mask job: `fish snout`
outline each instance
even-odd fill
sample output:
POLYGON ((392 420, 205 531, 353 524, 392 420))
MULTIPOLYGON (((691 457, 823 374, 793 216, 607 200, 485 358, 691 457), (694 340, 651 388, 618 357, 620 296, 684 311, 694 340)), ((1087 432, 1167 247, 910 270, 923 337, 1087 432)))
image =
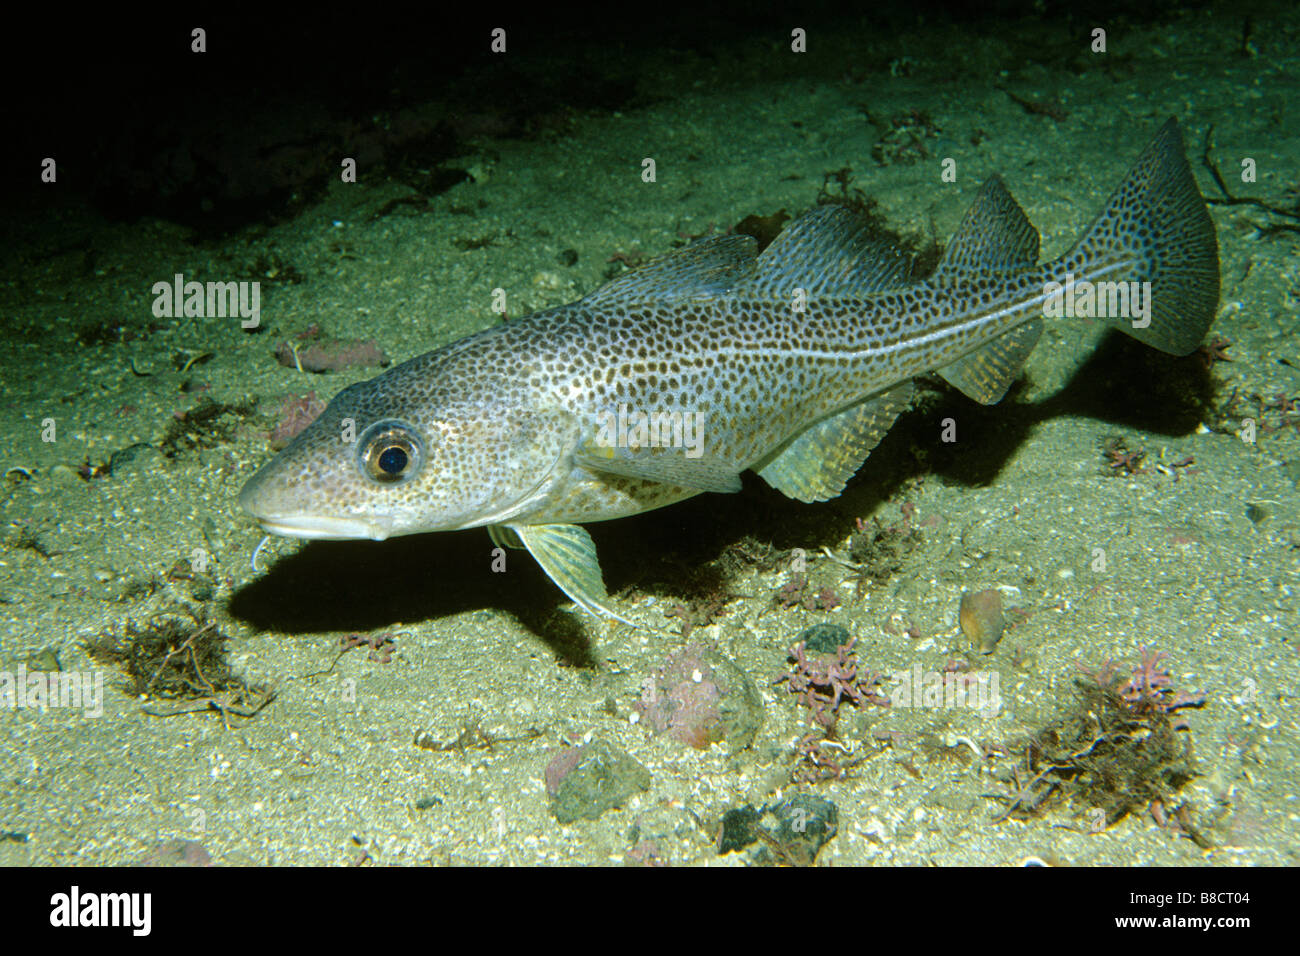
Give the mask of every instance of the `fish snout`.
POLYGON ((281 536, 309 539, 353 540, 358 539, 384 540, 391 535, 394 524, 392 517, 384 515, 346 516, 313 512, 283 492, 283 487, 274 481, 274 474, 264 468, 250 478, 239 492, 238 500, 240 508, 269 533, 281 536))

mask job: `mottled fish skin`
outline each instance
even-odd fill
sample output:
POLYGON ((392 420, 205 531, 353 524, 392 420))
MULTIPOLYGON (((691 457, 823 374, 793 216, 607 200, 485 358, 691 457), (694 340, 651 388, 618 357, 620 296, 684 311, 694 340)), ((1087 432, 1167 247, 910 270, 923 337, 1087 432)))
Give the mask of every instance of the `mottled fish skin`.
POLYGON ((311 538, 358 538, 490 526, 498 543, 526 546, 570 597, 592 612, 618 617, 608 605, 589 536, 575 525, 637 514, 708 491, 737 491, 740 471, 753 469, 782 492, 805 502, 835 497, 909 401, 911 379, 935 371, 978 402, 997 402, 1020 371, 1041 330, 1047 283, 1075 280, 1150 281, 1154 305, 1147 326, 1116 317, 1113 326, 1163 351, 1183 355, 1196 348, 1214 318, 1220 272, 1214 227, 1186 163, 1177 122, 1166 123, 1077 245, 1059 260, 1038 265, 1038 234, 997 177, 987 181, 932 277, 909 284, 907 258, 873 240, 868 229, 842 206, 821 207, 796 220, 759 256, 748 236, 721 237, 694 244, 615 280, 580 301, 487 329, 340 391, 319 419, 244 485, 240 505, 272 533, 311 538), (702 445, 696 458, 679 448, 611 448, 597 439, 600 427, 620 410, 701 415, 702 445))

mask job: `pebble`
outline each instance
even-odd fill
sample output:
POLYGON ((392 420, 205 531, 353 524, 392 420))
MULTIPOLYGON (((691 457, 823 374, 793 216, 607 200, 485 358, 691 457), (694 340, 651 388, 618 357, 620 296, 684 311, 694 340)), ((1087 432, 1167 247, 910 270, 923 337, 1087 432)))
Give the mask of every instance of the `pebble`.
POLYGON ((799 793, 777 804, 756 810, 751 804, 724 812, 718 847, 719 855, 744 849, 757 843, 764 834, 768 838, 759 846, 758 855, 777 849, 783 861, 803 865, 810 865, 824 846, 835 836, 838 830, 838 807, 833 802, 809 793, 799 793))
POLYGON ((845 627, 837 624, 823 623, 805 629, 798 637, 798 641, 804 642, 806 652, 821 654, 835 654, 840 647, 848 643, 852 637, 845 627))
POLYGON ((545 775, 547 791, 551 798, 551 811, 558 821, 565 824, 581 819, 595 820, 609 810, 620 806, 636 793, 648 789, 651 781, 650 771, 621 749, 607 741, 595 740, 580 747, 563 749, 556 753, 546 769, 545 775))
POLYGON ((694 642, 672 653, 658 672, 644 681, 641 698, 633 705, 639 720, 652 732, 701 750, 721 742, 732 754, 750 746, 763 720, 763 702, 753 680, 732 661, 711 645, 694 642))
POLYGON ((959 618, 961 629, 977 651, 983 654, 991 654, 1004 633, 1005 625, 1001 593, 994 588, 981 591, 964 593, 961 600, 959 618))

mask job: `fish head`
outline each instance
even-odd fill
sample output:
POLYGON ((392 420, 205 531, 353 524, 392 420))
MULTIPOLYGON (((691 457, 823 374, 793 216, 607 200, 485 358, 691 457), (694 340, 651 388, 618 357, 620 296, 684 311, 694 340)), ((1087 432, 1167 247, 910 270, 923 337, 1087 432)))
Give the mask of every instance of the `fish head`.
POLYGON ((430 402, 428 393, 394 401, 394 389, 375 389, 381 378, 343 389, 318 418, 246 482, 239 495, 240 506, 270 533, 298 538, 379 540, 402 534, 466 528, 498 523, 524 512, 547 495, 566 474, 578 428, 563 410, 536 410, 522 403, 466 398, 430 402))

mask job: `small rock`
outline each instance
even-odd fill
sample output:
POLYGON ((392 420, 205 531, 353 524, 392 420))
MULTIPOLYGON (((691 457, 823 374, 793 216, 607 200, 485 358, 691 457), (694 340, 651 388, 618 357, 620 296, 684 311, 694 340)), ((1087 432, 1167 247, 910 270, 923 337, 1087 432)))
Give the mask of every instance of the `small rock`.
POLYGON ((657 845, 650 841, 641 841, 625 854, 625 866, 654 867, 668 867, 667 861, 663 858, 657 845))
POLYGON ((212 860, 208 851, 198 841, 171 839, 157 844, 144 856, 139 865, 154 867, 208 867, 212 865, 212 860))
POLYGON ((759 819, 759 813, 751 804, 743 807, 730 810, 723 815, 718 847, 719 855, 745 848, 758 839, 757 830, 759 819))
POLYGON ((799 793, 766 811, 762 824, 792 862, 811 864, 823 846, 836 835, 838 827, 838 808, 833 802, 808 793, 799 793))
POLYGON ((834 803, 809 793, 799 793, 775 805, 756 810, 750 805, 727 811, 723 816, 718 848, 719 855, 744 849, 763 839, 753 855, 754 862, 772 862, 771 853, 775 853, 781 862, 808 865, 812 864, 821 848, 836 835, 838 828, 838 808, 834 803))
POLYGON ((643 722, 652 732, 702 750, 716 743, 724 743, 730 752, 742 751, 751 744, 762 722, 763 703, 754 682, 732 661, 711 645, 693 642, 671 654, 661 669, 644 683, 642 698, 633 705, 643 722))
POLYGON ((27 660, 29 670, 49 673, 62 671, 62 669, 56 648, 47 646, 32 654, 27 660))
POLYGON ((272 450, 279 450, 287 446, 289 441, 304 430, 319 417, 326 407, 326 402, 317 398, 314 390, 302 395, 289 395, 284 398, 280 407, 278 421, 268 436, 272 450))
POLYGON ((848 643, 851 637, 849 631, 839 624, 821 623, 805 629, 798 637, 798 642, 804 642, 806 652, 821 654, 835 654, 840 647, 848 643))
POLYGON ((216 580, 211 574, 200 574, 196 573, 190 583, 189 589, 192 598, 199 602, 206 602, 212 600, 216 592, 216 580))
POLYGON ((651 780, 649 771, 624 751, 605 741, 597 740, 583 746, 561 750, 552 759, 545 772, 547 791, 551 798, 551 811, 559 822, 567 824, 580 819, 595 820, 608 810, 618 807, 636 793, 649 788, 651 780))
POLYGON ((158 448, 146 443, 136 443, 112 453, 109 462, 110 472, 116 477, 131 474, 152 474, 161 470, 165 457, 158 448))
POLYGON ((366 340, 322 339, 304 347, 288 341, 281 342, 276 348, 275 355, 280 364, 290 368, 299 368, 307 372, 317 372, 338 371, 352 367, 386 367, 391 361, 373 339, 366 340))
POLYGON ((53 466, 49 472, 49 476, 54 483, 65 486, 74 486, 81 482, 80 478, 74 470, 65 464, 60 463, 53 466))

